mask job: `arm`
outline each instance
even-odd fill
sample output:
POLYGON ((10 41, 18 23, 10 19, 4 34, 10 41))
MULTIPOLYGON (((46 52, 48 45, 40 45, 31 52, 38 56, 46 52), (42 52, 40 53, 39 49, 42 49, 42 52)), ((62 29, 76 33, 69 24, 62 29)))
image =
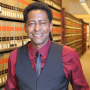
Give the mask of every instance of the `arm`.
POLYGON ((80 62, 78 53, 73 49, 69 47, 64 45, 63 47, 62 58, 63 62, 63 66, 66 78, 69 78, 69 80, 72 86, 73 90, 90 90, 87 82, 83 73, 82 67, 80 62))
POLYGON ((72 83, 73 90, 90 90, 89 87, 89 86, 86 80, 83 72, 82 67, 80 62, 78 53, 74 50, 73 50, 71 54, 72 59, 71 62, 71 68, 69 78, 71 85, 72 83))
POLYGON ((11 52, 11 54, 9 58, 8 65, 8 72, 7 79, 4 90, 19 90, 17 79, 15 75, 16 61, 17 54, 17 50, 13 50, 15 51, 11 52))

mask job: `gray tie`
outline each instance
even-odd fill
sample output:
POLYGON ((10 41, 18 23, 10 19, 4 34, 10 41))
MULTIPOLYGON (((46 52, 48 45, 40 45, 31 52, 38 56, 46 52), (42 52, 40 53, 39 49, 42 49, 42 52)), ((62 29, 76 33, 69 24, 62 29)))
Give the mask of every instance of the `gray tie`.
POLYGON ((37 56, 36 61, 37 59, 36 67, 36 71, 37 79, 39 77, 41 69, 41 57, 39 52, 37 52, 37 56))

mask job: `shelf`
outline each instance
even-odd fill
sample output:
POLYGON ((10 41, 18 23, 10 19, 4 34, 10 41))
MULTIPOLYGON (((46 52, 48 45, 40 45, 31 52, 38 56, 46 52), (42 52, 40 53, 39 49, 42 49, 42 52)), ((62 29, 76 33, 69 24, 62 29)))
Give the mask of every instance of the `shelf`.
POLYGON ((68 21, 79 24, 80 25, 82 25, 82 22, 77 21, 72 19, 73 18, 67 17, 65 17, 65 20, 68 21))
POLYGON ((72 33, 74 34, 65 34, 65 37, 76 37, 74 36, 78 37, 76 36, 82 36, 81 33, 76 34, 78 33, 76 33, 72 33))
POLYGON ((65 24, 68 25, 76 27, 82 28, 82 25, 80 25, 76 23, 70 21, 66 21, 65 19, 65 24))
POLYGON ((77 18, 69 13, 67 12, 65 12, 65 17, 67 17, 78 22, 81 22, 82 24, 82 20, 77 18))
MULTIPOLYGON (((34 0, 37 1, 41 1, 48 5, 50 8, 54 8, 53 9, 58 11, 61 12, 61 7, 60 10, 56 8, 48 3, 44 2, 46 1, 40 0, 34 0)), ((60 6, 62 5, 58 5, 55 1, 54 3, 55 3, 59 6, 60 6)), ((52 5, 52 0, 51 3, 52 5)))
POLYGON ((61 27, 61 25, 53 24, 53 26, 61 27))
POLYGON ((62 40, 53 40, 54 42, 58 42, 62 40))
POLYGON ((82 28, 69 25, 65 24, 65 29, 71 29, 82 30, 82 28))
POLYGON ((24 20, 19 18, 17 18, 6 16, 0 15, 0 19, 2 20, 13 21, 24 22, 24 20))
POLYGON ((14 50, 20 47, 16 47, 14 48, 10 48, 2 50, 0 50, 0 54, 3 53, 9 52, 14 50))
POLYGON ((4 86, 6 82, 5 82, 1 84, 0 87, 4 86))
POLYGON ((73 40, 65 43, 65 45, 69 45, 82 41, 82 39, 77 39, 79 40, 75 39, 77 40, 73 40))
POLYGON ((65 20, 68 21, 78 24, 82 26, 82 23, 77 22, 71 19, 67 19, 65 16, 65 20))

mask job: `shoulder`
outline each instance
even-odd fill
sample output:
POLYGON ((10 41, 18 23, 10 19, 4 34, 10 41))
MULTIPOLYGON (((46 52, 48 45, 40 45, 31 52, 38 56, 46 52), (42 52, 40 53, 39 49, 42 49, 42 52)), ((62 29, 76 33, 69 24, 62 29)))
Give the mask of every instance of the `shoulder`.
POLYGON ((16 64, 17 60, 17 49, 15 49, 15 50, 11 52, 8 63, 11 67, 12 68, 14 68, 16 64))
POLYGON ((63 53, 70 53, 68 54, 72 53, 76 53, 78 52, 74 49, 68 46, 64 45, 63 46, 63 53))
POLYGON ((10 58, 16 58, 17 54, 17 49, 16 49, 12 51, 10 55, 10 58))
POLYGON ((76 50, 68 46, 64 45, 63 45, 62 58, 65 60, 70 62, 72 60, 76 58, 79 58, 79 56, 76 50))
POLYGON ((59 44, 55 42, 51 42, 51 48, 53 45, 53 48, 57 49, 55 48, 61 48, 59 47, 63 48, 63 44, 59 44))

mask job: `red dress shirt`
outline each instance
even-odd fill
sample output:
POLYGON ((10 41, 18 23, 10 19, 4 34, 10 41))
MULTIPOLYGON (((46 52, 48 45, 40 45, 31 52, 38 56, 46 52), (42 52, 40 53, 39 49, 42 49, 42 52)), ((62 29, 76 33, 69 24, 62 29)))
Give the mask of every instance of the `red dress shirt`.
MULTIPOLYGON (((87 82, 83 73, 81 65, 79 58, 79 56, 77 52, 73 49, 69 47, 64 45, 63 48, 62 55, 63 67, 65 74, 66 78, 69 78, 69 80, 72 85, 73 90, 90 90, 87 82)), ((5 88, 4 90, 19 90, 17 79, 17 77, 15 75, 15 71, 17 59, 17 49, 13 51, 12 50, 10 57, 9 56, 8 69, 8 74, 6 83, 5 88)), ((41 71, 43 70, 44 64, 45 64, 48 53, 50 46, 51 42, 49 39, 48 41, 39 51, 41 55, 41 71)), ((30 42, 28 45, 28 50, 30 58, 31 63, 34 70, 35 72, 36 70, 36 55, 37 49, 34 48, 31 44, 30 42)))

